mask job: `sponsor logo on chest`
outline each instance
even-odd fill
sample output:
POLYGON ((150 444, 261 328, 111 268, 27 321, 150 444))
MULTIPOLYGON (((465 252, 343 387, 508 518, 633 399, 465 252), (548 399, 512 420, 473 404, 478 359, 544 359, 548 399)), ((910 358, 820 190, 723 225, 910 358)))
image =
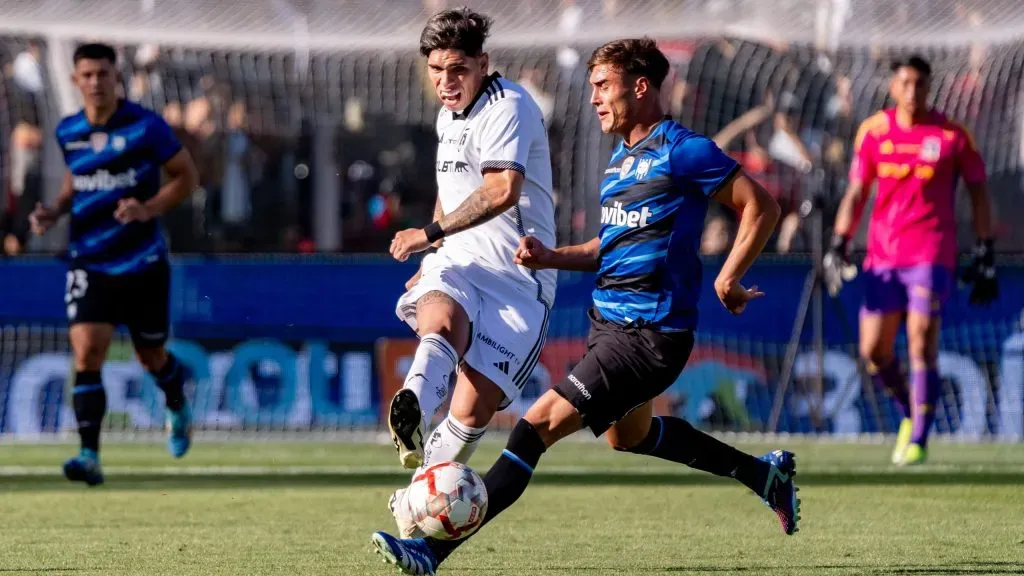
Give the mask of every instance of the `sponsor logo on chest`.
POLYGON ((616 226, 625 226, 631 228, 637 228, 646 226, 650 217, 653 216, 653 213, 646 205, 639 210, 623 210, 621 202, 615 202, 610 206, 602 206, 601 211, 601 225, 606 224, 616 226))

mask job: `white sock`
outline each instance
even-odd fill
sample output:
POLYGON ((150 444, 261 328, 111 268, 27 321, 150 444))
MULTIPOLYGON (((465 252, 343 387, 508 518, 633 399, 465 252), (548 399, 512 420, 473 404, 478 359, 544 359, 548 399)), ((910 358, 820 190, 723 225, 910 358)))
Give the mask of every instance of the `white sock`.
POLYGON ((458 357, 453 347, 440 334, 432 333, 421 337, 403 387, 412 390, 416 395, 419 402, 424 423, 428 429, 434 414, 438 408, 447 398, 458 357))
POLYGON ((432 464, 448 461, 455 461, 466 464, 475 451, 487 428, 474 428, 464 425, 450 414, 441 422, 431 435, 424 447, 424 464, 415 472, 414 476, 420 473, 432 464))

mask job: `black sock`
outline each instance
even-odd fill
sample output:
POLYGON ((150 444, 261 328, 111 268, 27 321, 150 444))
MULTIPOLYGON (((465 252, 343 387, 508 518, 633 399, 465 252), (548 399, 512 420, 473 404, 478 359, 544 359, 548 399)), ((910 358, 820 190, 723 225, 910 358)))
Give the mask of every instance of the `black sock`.
MULTIPOLYGON (((520 419, 510 435, 506 448, 483 478, 487 490, 488 498, 487 510, 480 528, 510 506, 523 494, 532 476, 533 471, 546 448, 535 428, 526 419, 520 419)), ((444 560, 460 545, 474 535, 463 539, 451 541, 436 540, 428 538, 427 542, 439 561, 444 560)))
POLYGON ((184 371, 183 367, 173 354, 168 352, 166 361, 163 367, 155 372, 151 372, 158 386, 165 393, 165 401, 167 408, 173 411, 179 410, 182 406, 184 402, 184 393, 183 389, 184 381, 184 371))
POLYGON ((650 430, 646 438, 627 451, 634 453, 648 455, 679 463, 720 476, 735 478, 760 496, 764 491, 766 482, 771 469, 769 464, 720 441, 694 428, 685 420, 673 417, 655 417, 652 421, 650 430))
POLYGON ((106 396, 99 371, 84 371, 76 373, 73 389, 73 402, 82 448, 99 453, 99 440, 101 425, 106 409, 106 396))

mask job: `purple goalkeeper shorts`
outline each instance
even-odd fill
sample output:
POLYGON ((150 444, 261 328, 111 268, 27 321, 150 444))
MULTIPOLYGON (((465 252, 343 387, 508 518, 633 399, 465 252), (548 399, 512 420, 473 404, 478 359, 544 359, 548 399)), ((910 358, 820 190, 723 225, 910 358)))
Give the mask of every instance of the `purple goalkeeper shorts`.
POLYGON ((953 272, 945 266, 933 264, 922 264, 909 267, 883 268, 863 270, 864 292, 864 302, 860 313, 882 314, 907 311, 932 316, 941 316, 942 306, 952 292, 953 272))

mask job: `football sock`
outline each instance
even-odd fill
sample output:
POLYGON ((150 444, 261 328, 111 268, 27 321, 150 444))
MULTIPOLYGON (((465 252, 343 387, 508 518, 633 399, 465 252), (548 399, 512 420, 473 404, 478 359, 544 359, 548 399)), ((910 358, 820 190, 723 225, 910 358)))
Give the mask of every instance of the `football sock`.
POLYGON ((935 367, 926 369, 912 369, 911 374, 911 380, 913 388, 913 399, 912 420, 913 424, 911 442, 926 447, 929 433, 935 418, 935 406, 941 389, 941 380, 935 367))
POLYGON ((414 476, 419 474, 433 464, 448 461, 467 463, 477 448, 487 428, 475 428, 464 425, 450 413, 433 432, 424 446, 424 464, 415 471, 414 476))
POLYGON ((433 333, 421 337, 403 387, 411 390, 416 394, 424 423, 428 427, 436 411, 448 396, 450 382, 458 361, 458 356, 450 343, 439 334, 433 333))
POLYGON ((184 402, 184 393, 183 389, 185 376, 183 367, 174 355, 168 352, 166 361, 160 369, 151 373, 158 386, 165 393, 165 400, 167 408, 173 411, 180 410, 184 402))
POLYGON ((719 476, 734 478, 762 497, 771 468, 770 464, 720 441, 692 427, 688 421, 679 418, 666 416, 653 418, 649 432, 641 442, 626 451, 638 454, 647 455, 679 463, 719 476))
POLYGON ((99 371, 81 371, 76 373, 73 389, 73 402, 82 448, 99 453, 99 439, 101 426, 106 410, 106 396, 99 371))
POLYGON ((883 367, 874 367, 869 363, 869 370, 872 380, 876 387, 881 387, 888 392, 897 404, 901 412, 901 417, 906 418, 910 413, 910 402, 908 389, 903 378, 899 365, 899 362, 894 359, 883 367))
MULTIPOLYGON (((520 419, 511 433, 505 449, 483 478, 487 491, 488 498, 487 509, 481 527, 510 506, 523 494, 542 455, 546 450, 544 443, 534 427, 524 419, 520 419)), ((444 560, 460 545, 474 535, 460 540, 438 540, 427 538, 426 540, 438 561, 444 560)))

